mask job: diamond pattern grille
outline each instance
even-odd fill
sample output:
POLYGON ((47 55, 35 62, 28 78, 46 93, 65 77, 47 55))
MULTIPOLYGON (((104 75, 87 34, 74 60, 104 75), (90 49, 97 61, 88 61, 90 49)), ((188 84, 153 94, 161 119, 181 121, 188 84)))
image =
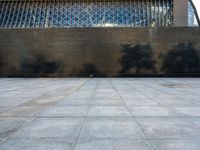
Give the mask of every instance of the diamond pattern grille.
POLYGON ((126 1, 112 0, 108 1, 104 0, 74 0, 72 1, 59 0, 55 1, 0 1, 0 27, 3 28, 53 28, 51 27, 59 28, 82 27, 138 27, 161 26, 172 26, 173 20, 173 4, 172 0, 132 0, 126 1))

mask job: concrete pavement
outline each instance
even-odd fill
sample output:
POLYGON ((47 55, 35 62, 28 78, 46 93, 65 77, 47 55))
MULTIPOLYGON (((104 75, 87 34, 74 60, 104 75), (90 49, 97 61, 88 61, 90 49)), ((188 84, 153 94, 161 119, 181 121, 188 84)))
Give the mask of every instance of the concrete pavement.
POLYGON ((37 78, 33 79, 13 78, 0 78, 0 149, 4 150, 92 150, 200 150, 200 79, 196 78, 89 78, 37 78))

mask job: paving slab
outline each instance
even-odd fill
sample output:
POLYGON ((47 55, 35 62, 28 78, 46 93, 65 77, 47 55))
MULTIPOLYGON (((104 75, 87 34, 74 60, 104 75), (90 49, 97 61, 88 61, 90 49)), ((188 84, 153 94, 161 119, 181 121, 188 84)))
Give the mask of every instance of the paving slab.
POLYGON ((131 113, 125 108, 127 107, 121 106, 92 106, 89 110, 87 116, 90 117, 130 117, 131 115, 131 113))
POLYGON ((90 101, 90 104, 94 106, 124 106, 123 102, 119 99, 113 99, 115 98, 111 99, 107 99, 101 98, 103 99, 99 98, 101 99, 94 99, 90 101))
POLYGON ((116 140, 112 140, 106 139, 108 140, 79 140, 76 145, 75 150, 108 150, 153 150, 152 146, 151 145, 148 141, 142 140, 122 140, 124 139, 116 140))
POLYGON ((152 145, 153 145, 154 149, 159 150, 199 150, 200 145, 200 141, 197 139, 195 140, 163 140, 151 141, 152 145))
POLYGON ((12 109, 10 109, 1 113, 0 112, 0 117, 37 117, 41 112, 47 108, 49 107, 43 106, 18 106, 12 109))
POLYGON ((0 107, 0 112, 3 112, 8 110, 14 107, 9 107, 5 106, 7 107, 0 107))
POLYGON ((199 128, 193 125, 192 124, 180 119, 168 118, 152 118, 148 117, 150 118, 136 118, 136 119, 140 125, 147 139, 151 140, 153 139, 157 140, 168 139, 178 140, 179 139, 183 139, 188 140, 186 139, 195 140, 196 138, 200 138, 200 132, 199 128))
POLYGON ((123 100, 128 107, 129 105, 130 109, 132 107, 133 108, 137 106, 157 106, 160 104, 154 101, 155 100, 147 99, 135 98, 133 99, 123 99, 123 100))
POLYGON ((7 141, 1 146, 1 150, 73 150, 74 144, 64 139, 12 139, 8 141, 7 141))
POLYGON ((90 140, 97 139, 131 139, 133 140, 144 139, 144 136, 141 130, 136 121, 132 118, 122 118, 124 119, 118 118, 102 118, 93 118, 91 119, 86 119, 85 124, 84 122, 83 127, 80 134, 80 139, 92 139, 90 140))
POLYGON ((175 107, 175 109, 177 112, 179 116, 186 117, 200 117, 200 107, 175 107))
POLYGON ((11 137, 15 135, 19 129, 20 129, 32 121, 35 118, 0 118, 0 143, 1 143, 11 137))
POLYGON ((50 108, 41 114, 42 117, 82 117, 86 116, 89 108, 89 106, 56 106, 52 108, 50 108))
POLYGON ((92 99, 86 98, 81 98, 77 99, 76 97, 76 99, 70 98, 66 98, 64 99, 60 102, 55 105, 58 106, 88 106, 88 104, 91 100, 92 99))
POLYGON ((22 129, 17 133, 16 134, 13 138, 17 138, 17 139, 21 138, 30 139, 54 139, 58 138, 62 139, 63 138, 69 140, 67 141, 72 141, 77 138, 76 137, 79 132, 80 129, 83 122, 83 119, 71 118, 38 118, 22 129))
POLYGON ((176 117, 178 115, 173 109, 169 107, 155 106, 146 106, 140 107, 136 106, 138 107, 131 107, 130 109, 132 113, 135 117, 176 117))

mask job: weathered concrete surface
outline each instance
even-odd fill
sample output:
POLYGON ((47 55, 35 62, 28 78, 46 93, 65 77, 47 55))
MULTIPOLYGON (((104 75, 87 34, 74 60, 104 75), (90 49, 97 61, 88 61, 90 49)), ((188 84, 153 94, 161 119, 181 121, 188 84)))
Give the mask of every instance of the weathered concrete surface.
POLYGON ((187 26, 188 20, 188 0, 174 0, 173 5, 174 6, 173 11, 173 26, 178 27, 183 27, 187 26))
POLYGON ((57 78, 51 79, 44 79, 40 78, 34 79, 6 79, 1 78, 0 83, 0 150, 45 150, 49 149, 56 150, 149 150, 200 150, 200 92, 200 79, 196 78, 184 78, 180 79, 174 78, 99 78, 75 78, 61 79, 57 78))
POLYGON ((139 76, 144 75, 148 76, 153 75, 158 76, 162 75, 183 76, 200 76, 200 28, 87 28, 55 29, 0 29, 0 76, 34 77, 35 76, 40 77, 44 76, 53 77, 72 77, 76 76, 80 77, 84 76, 87 77, 91 74, 97 76, 139 76))

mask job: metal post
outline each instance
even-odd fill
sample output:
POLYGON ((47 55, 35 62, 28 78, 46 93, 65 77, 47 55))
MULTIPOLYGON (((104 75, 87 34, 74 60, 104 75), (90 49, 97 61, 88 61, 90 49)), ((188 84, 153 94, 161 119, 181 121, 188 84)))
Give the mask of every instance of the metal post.
MULTIPOLYGON (((0 20, 1 20, 4 12, 5 4, 7 2, 3 1, 2 3, 3 3, 1 7, 1 8, 0 12, 1 10, 0 16, 0 20)), ((0 23, 0 28, 1 26, 1 21, 0 23)))
POLYGON ((21 27, 23 19, 24 12, 26 4, 26 1, 22 2, 24 3, 22 10, 21 16, 20 20, 19 27, 21 27))
POLYGON ((24 22, 24 26, 22 27, 26 27, 27 20, 30 7, 30 3, 32 2, 29 1, 27 6, 26 9, 27 10, 24 22))
POLYGON ((4 23, 6 19, 8 8, 10 4, 10 2, 7 2, 6 9, 4 14, 3 19, 1 26, 2 27, 4 27, 4 23))
POLYGON ((34 20, 33 27, 36 27, 36 19, 38 8, 38 0, 36 3, 35 9, 36 7, 35 11, 35 15, 34 18, 35 16, 34 20))
POLYGON ((12 27, 14 20, 17 7, 18 3, 17 2, 13 2, 15 3, 15 5, 12 17, 9 27, 12 27))

